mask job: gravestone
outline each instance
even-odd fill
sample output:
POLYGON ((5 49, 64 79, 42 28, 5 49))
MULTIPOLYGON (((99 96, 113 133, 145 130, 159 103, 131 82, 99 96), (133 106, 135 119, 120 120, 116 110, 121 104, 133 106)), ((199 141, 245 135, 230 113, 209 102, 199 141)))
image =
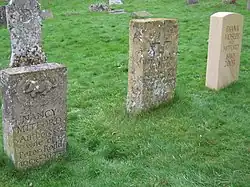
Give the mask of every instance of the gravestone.
POLYGON ((0 6, 0 27, 1 25, 5 27, 6 27, 7 24, 6 19, 6 7, 4 6, 0 6))
POLYGON ((40 14, 40 15, 43 20, 50 19, 54 17, 52 12, 49 10, 42 10, 40 14))
POLYGON ((28 0, 12 0, 6 7, 6 14, 7 24, 9 29, 11 41, 11 47, 12 51, 11 58, 10 67, 17 67, 29 65, 34 65, 47 62, 47 60, 41 46, 41 25, 40 8, 39 3, 35 0, 34 1, 28 0))
POLYGON ((114 10, 110 10, 109 13, 112 14, 122 14, 127 13, 123 10, 125 9, 118 9, 114 10))
POLYGON ((109 0, 109 5, 120 5, 124 3, 120 0, 109 0))
POLYGON ((247 0, 247 10, 250 10, 250 0, 247 0))
POLYGON ((6 153, 12 160, 17 168, 26 168, 40 165, 51 159, 61 155, 66 150, 66 101, 65 97, 66 93, 66 69, 63 65, 48 63, 43 64, 6 69, 1 71, 1 80, 3 100, 3 116, 4 148, 6 153))
POLYGON ((12 52, 15 59, 14 64, 11 60, 11 67, 0 71, 0 80, 3 99, 3 133, 4 151, 12 160, 16 168, 21 169, 26 169, 32 167, 41 165, 50 160, 60 156, 66 152, 66 146, 67 142, 66 133, 66 101, 67 79, 67 68, 63 65, 55 63, 46 63, 45 59, 45 54, 42 49, 41 42, 41 26, 37 17, 39 14, 39 7, 36 0, 12 0, 7 7, 7 20, 9 31, 11 35, 12 52), (29 49, 34 49, 33 54, 29 49), (21 52, 16 50, 21 48, 21 52), (24 41, 29 39, 32 41, 24 41))
POLYGON ((100 3, 96 3, 98 4, 91 4, 89 7, 89 11, 94 12, 98 12, 109 11, 110 9, 108 5, 100 3))
POLYGON ((223 3, 228 4, 235 4, 236 2, 236 0, 222 0, 223 3))
POLYGON ((131 13, 131 17, 136 19, 143 18, 148 18, 152 16, 153 16, 153 15, 146 11, 139 11, 137 12, 133 12, 131 13))
POLYGON ((219 12, 214 14, 210 18, 210 29, 209 34, 208 55, 207 63, 206 82, 206 86, 212 89, 218 90, 227 86, 233 82, 238 81, 240 63, 241 47, 242 43, 243 23, 243 16, 239 14, 235 13, 227 12, 219 12))
POLYGON ((127 111, 130 113, 137 113, 151 108, 167 102, 173 98, 175 90, 176 82, 177 55, 178 45, 178 27, 177 20, 173 19, 157 18, 149 18, 147 19, 137 19, 131 20, 130 24, 129 47, 129 59, 128 80, 127 111))
POLYGON ((187 4, 195 4, 199 2, 199 0, 187 0, 187 4))

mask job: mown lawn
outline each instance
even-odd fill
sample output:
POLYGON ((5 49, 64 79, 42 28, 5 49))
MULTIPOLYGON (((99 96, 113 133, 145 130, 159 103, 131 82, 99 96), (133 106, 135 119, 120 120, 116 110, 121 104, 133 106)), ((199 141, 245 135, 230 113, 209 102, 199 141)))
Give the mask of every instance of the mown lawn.
MULTIPOLYGON (((130 14, 112 15, 104 13, 90 13, 87 6, 98 1, 82 0, 42 0, 43 9, 51 9, 56 18, 44 21, 43 30, 45 51, 50 62, 58 62, 68 66, 68 122, 67 126, 68 144, 68 153, 63 159, 49 163, 42 167, 23 172, 15 170, 4 155, 2 142, 0 146, 0 187, 7 187, 123 187, 204 187, 250 187, 250 181, 250 71, 249 61, 250 47, 250 28, 249 24, 250 14, 246 9, 246 0, 238 0, 238 5, 222 5, 220 0, 200 0, 199 5, 187 6, 184 0, 125 0, 124 9, 129 12, 144 10, 148 11, 156 17, 177 18, 179 22, 179 53, 176 96, 172 103, 138 116, 128 117, 125 111, 127 84, 128 50, 128 30, 130 14), (219 11, 233 11, 243 14, 245 18, 243 44, 241 60, 240 77, 238 82, 219 92, 210 91, 204 86, 205 82, 208 30, 210 15, 219 11)), ((7 29, 0 27, 0 58, 1 68, 8 67, 10 52, 10 43, 7 29)))

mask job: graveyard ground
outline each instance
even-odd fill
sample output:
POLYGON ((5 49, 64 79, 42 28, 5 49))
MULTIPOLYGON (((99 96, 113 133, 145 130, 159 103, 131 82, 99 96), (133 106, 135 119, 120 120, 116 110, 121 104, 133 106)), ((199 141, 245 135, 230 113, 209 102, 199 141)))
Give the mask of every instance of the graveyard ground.
MULTIPOLYGON (((42 0, 42 9, 52 9, 55 18, 44 21, 43 30, 45 51, 50 62, 64 63, 68 68, 68 120, 67 133, 69 141, 68 154, 62 159, 32 170, 24 171, 18 171, 13 168, 4 154, 2 142, 0 145, 0 187, 25 187, 29 186, 40 187, 116 187, 121 186, 162 187, 166 186, 179 187, 249 187, 250 183, 250 86, 249 82, 250 76, 249 56, 250 52, 250 28, 249 24, 250 14, 246 9, 246 0, 238 0, 238 5, 222 5, 220 0, 200 0, 199 4, 192 6, 187 6, 184 0, 125 0, 125 4, 117 8, 123 8, 128 12, 145 10, 157 17, 178 18, 180 27, 179 34, 179 53, 176 96, 172 103, 165 105, 136 117, 128 117, 125 112, 125 103, 127 88, 128 40, 128 33, 130 14, 112 15, 105 13, 90 13, 87 6, 96 1, 70 0, 42 0), (240 13, 245 16, 243 43, 241 59, 240 78, 238 82, 219 92, 211 91, 204 87, 205 79, 208 32, 210 15, 219 11, 232 11, 240 13)), ((7 67, 9 62, 10 44, 7 28, 0 28, 0 56, 1 68, 7 67)))

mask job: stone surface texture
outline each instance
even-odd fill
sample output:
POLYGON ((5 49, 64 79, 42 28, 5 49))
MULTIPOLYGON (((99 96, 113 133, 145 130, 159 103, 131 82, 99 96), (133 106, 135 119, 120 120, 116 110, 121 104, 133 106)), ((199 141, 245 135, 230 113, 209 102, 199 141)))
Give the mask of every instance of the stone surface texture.
POLYGON ((0 25, 7 27, 5 26, 7 26, 6 17, 6 6, 0 6, 0 25))
POLYGON ((66 152, 66 103, 67 77, 67 70, 65 66, 54 63, 46 63, 35 65, 22 67, 10 68, 1 71, 0 74, 3 99, 3 127, 4 149, 7 154, 12 160, 14 164, 17 168, 22 169, 40 165, 51 159, 61 155, 66 152))
POLYGON ((11 44, 11 48, 12 52, 11 57, 10 67, 18 67, 46 63, 47 59, 42 49, 41 36, 41 27, 40 6, 37 0, 11 0, 7 6, 6 4, 6 12, 7 26, 9 30, 10 34, 11 44))
POLYGON ((135 113, 155 107, 172 99, 173 98, 176 84, 177 52, 178 48, 178 27, 177 20, 173 19, 157 18, 150 18, 146 19, 135 19, 130 21, 129 50, 128 84, 127 107, 127 111, 130 113, 135 113))
POLYGON ((240 64, 240 59, 242 43, 243 27, 243 16, 239 14, 230 12, 220 12, 213 14, 210 18, 210 29, 209 34, 208 55, 207 63, 206 82, 206 87, 217 90, 221 89, 238 80, 240 64))

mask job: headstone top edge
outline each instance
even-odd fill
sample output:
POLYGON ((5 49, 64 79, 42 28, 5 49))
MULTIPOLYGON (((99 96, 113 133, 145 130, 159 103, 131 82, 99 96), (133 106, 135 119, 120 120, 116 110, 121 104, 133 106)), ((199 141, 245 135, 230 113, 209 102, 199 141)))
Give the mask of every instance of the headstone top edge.
POLYGON ((232 15, 235 15, 244 16, 238 13, 232 12, 216 12, 218 13, 214 13, 214 14, 210 16, 213 17, 224 17, 232 15))
POLYGON ((15 74, 20 74, 28 72, 34 72, 46 70, 51 70, 61 68, 66 68, 66 66, 62 64, 54 63, 42 63, 44 64, 39 64, 30 66, 26 66, 10 68, 5 69, 1 70, 1 72, 5 72, 5 73, 14 75, 15 74))
POLYGON ((177 23, 177 19, 171 18, 147 18, 143 19, 132 19, 131 22, 141 22, 142 23, 156 21, 176 21, 177 23))

